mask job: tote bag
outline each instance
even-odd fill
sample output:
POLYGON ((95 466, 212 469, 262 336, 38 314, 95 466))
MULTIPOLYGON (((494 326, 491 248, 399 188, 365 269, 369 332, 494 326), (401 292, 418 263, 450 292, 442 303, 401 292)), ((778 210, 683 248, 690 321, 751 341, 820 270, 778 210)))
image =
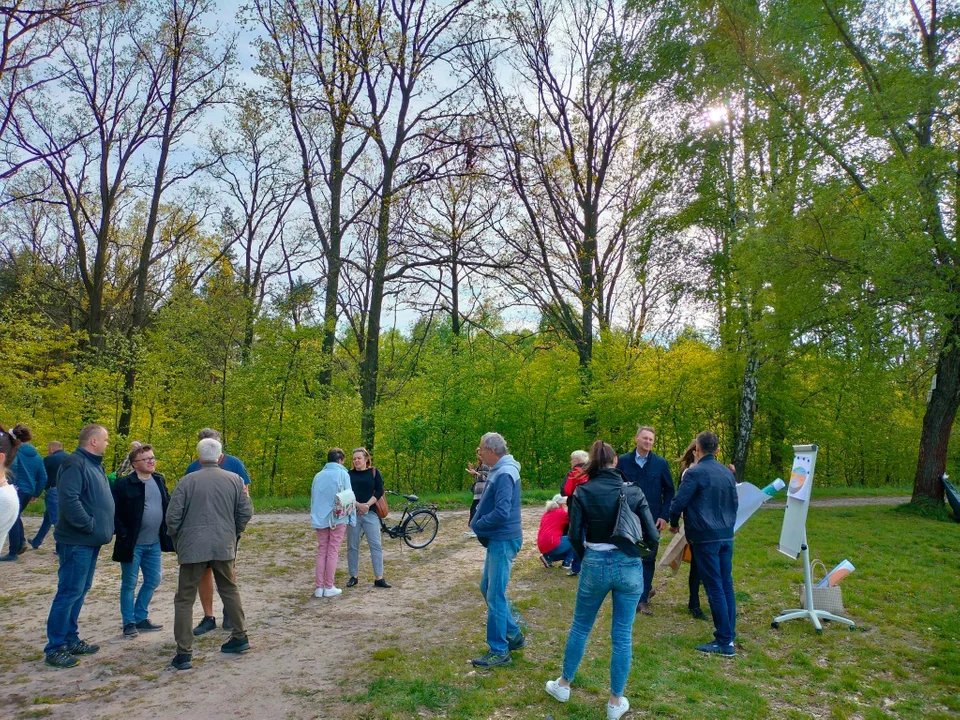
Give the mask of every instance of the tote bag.
POLYGON ((335 518, 341 518, 348 517, 355 514, 356 510, 356 498, 354 492, 350 489, 344 489, 341 481, 338 477, 338 486, 340 489, 335 497, 333 513, 335 518))

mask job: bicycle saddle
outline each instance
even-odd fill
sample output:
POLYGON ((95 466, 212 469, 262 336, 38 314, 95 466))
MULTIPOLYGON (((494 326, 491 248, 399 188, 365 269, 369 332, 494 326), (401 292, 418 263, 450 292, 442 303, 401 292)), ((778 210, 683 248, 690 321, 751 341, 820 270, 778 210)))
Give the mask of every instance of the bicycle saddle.
POLYGON ((407 494, 409 495, 403 495, 403 497, 407 500, 411 502, 415 502, 419 499, 417 495, 411 494, 407 494))

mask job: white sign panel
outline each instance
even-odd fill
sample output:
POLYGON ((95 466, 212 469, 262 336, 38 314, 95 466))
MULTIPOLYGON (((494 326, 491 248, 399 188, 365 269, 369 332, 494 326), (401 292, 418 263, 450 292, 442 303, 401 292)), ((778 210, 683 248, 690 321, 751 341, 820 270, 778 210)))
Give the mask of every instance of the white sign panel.
POLYGON ((782 553, 795 559, 801 555, 801 547, 805 540, 805 524, 811 496, 817 452, 817 445, 796 445, 794 449, 795 455, 787 495, 787 504, 778 549, 782 553))

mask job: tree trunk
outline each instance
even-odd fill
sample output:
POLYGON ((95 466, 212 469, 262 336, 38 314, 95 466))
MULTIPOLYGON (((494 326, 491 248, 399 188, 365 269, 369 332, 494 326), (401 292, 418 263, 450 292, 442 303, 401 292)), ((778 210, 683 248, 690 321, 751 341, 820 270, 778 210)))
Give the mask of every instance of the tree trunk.
POLYGON ((940 477, 945 470, 947 453, 950 436, 960 403, 960 314, 955 314, 951 321, 937 361, 935 373, 936 383, 932 391, 923 419, 917 468, 913 486, 912 503, 934 502, 939 505, 944 502, 944 487, 940 477))
POLYGON ((750 349, 744 371, 739 408, 739 416, 733 456, 732 461, 736 469, 736 482, 742 482, 746 467, 756 407, 758 384, 758 376, 760 363, 756 350, 750 349))
POLYGON ((392 161, 388 161, 384 172, 380 207, 378 215, 377 248, 371 292, 371 299, 368 317, 366 344, 361 370, 361 388, 362 410, 361 438, 364 445, 372 454, 375 444, 375 414, 377 398, 379 362, 379 338, 381 327, 381 317, 385 288, 386 268, 389 250, 389 238, 393 172, 392 161))
POLYGON ((340 256, 343 230, 341 217, 344 173, 343 164, 343 137, 344 129, 342 125, 336 125, 330 148, 330 189, 329 246, 326 257, 328 270, 325 294, 322 348, 323 364, 318 377, 321 393, 329 393, 332 386, 333 359, 336 337, 336 327, 338 318, 337 307, 342 260, 340 256))

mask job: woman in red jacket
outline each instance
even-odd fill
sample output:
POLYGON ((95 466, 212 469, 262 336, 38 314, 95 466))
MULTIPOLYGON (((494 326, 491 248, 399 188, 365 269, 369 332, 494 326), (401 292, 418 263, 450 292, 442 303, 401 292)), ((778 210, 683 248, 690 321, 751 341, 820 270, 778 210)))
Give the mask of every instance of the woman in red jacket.
POLYGON ((563 566, 569 568, 576 557, 566 532, 569 525, 569 520, 566 505, 566 498, 559 494, 546 503, 545 512, 541 519, 537 540, 538 548, 541 552, 540 559, 543 565, 548 568, 552 566, 552 562, 558 560, 562 561, 563 566))

